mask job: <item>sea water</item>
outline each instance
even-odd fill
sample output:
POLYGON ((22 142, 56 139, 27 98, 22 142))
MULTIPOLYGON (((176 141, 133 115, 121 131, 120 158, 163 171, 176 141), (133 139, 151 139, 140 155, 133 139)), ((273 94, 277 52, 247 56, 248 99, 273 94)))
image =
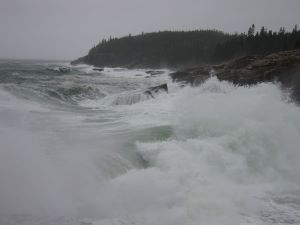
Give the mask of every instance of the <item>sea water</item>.
POLYGON ((71 66, 65 62, 25 61, 1 60, 0 65, 0 224, 7 225, 150 225, 235 225, 300 224, 300 109, 289 97, 289 93, 281 90, 278 84, 264 83, 247 87, 240 87, 213 77, 197 87, 183 86, 172 82, 168 75, 170 70, 162 70, 162 74, 153 77, 143 69, 106 68, 102 71, 95 71, 93 67, 85 65, 71 66), (147 88, 168 83, 169 91, 150 96, 145 93, 147 88), (59 70, 63 67, 69 70, 59 70))

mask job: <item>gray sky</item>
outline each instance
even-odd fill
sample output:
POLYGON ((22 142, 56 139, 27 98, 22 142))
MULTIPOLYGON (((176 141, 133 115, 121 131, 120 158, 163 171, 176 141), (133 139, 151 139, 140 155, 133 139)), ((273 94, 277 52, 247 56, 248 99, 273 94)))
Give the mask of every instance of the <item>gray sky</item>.
POLYGON ((278 30, 282 26, 291 29, 297 22, 300 26, 300 0, 0 0, 0 58, 60 59, 74 59, 87 53, 90 48, 102 39, 110 36, 117 37, 125 35, 162 30, 185 30, 207 28, 215 28, 230 32, 245 32, 253 22, 258 27, 264 25, 269 28, 278 30))

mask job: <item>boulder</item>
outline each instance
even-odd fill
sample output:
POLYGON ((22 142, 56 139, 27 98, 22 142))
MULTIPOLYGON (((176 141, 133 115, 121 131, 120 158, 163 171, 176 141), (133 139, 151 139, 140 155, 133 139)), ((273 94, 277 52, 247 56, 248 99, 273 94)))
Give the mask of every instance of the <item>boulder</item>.
POLYGON ((67 67, 59 67, 58 70, 59 72, 64 73, 69 73, 71 70, 71 68, 67 67))
POLYGON ((145 94, 151 97, 151 98, 155 98, 155 95, 161 92, 165 92, 168 93, 168 87, 166 83, 165 84, 157 85, 159 86, 149 87, 145 92, 144 90, 144 94, 145 94))
POLYGON ((94 71, 99 71, 100 72, 104 71, 104 68, 93 68, 94 71))

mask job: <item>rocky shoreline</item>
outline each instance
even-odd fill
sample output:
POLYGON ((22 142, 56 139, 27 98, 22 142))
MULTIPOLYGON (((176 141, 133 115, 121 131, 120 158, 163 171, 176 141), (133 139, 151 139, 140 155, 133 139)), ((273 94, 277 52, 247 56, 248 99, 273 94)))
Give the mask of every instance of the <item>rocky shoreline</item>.
POLYGON ((213 75, 217 76, 218 79, 232 82, 238 85, 251 85, 263 82, 277 82, 281 84, 283 88, 291 89, 293 98, 300 102, 300 49, 280 52, 264 56, 259 55, 247 56, 227 62, 227 63, 216 65, 201 65, 189 68, 183 69, 174 73, 169 74, 174 81, 188 83, 194 85, 198 85, 213 75))

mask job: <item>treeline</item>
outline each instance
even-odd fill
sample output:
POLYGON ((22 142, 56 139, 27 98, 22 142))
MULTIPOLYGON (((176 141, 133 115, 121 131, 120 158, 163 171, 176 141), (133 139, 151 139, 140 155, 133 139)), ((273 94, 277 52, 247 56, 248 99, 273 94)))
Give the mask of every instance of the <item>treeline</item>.
POLYGON ((153 67, 176 66, 184 64, 215 63, 250 54, 266 54, 283 50, 289 50, 299 47, 300 43, 300 32, 296 25, 292 32, 287 32, 282 27, 278 32, 268 31, 266 28, 262 27, 259 32, 255 32, 255 27, 253 24, 249 29, 248 33, 234 34, 230 34, 215 30, 200 30, 184 32, 185 31, 167 31, 142 34, 134 36, 130 35, 120 38, 103 39, 100 43, 89 51, 88 55, 77 60, 73 63, 83 62, 97 66, 115 66, 138 67, 153 67))
POLYGON ((134 36, 129 35, 129 36, 118 38, 103 39, 98 45, 91 49, 85 59, 89 63, 100 66, 110 65, 113 66, 145 66, 152 67, 169 66, 181 64, 203 62, 208 63, 214 54, 216 45, 230 39, 232 35, 214 30, 200 30, 187 32, 175 31, 167 31, 142 34, 134 36))
POLYGON ((255 31, 255 25, 253 24, 249 29, 247 34, 243 33, 233 35, 230 40, 217 44, 213 60, 218 61, 223 61, 242 56, 255 54, 264 55, 276 52, 290 50, 300 47, 300 32, 296 24, 291 32, 287 32, 284 27, 280 28, 278 32, 273 32, 272 30, 268 30, 264 27, 261 27, 259 31, 255 31))

